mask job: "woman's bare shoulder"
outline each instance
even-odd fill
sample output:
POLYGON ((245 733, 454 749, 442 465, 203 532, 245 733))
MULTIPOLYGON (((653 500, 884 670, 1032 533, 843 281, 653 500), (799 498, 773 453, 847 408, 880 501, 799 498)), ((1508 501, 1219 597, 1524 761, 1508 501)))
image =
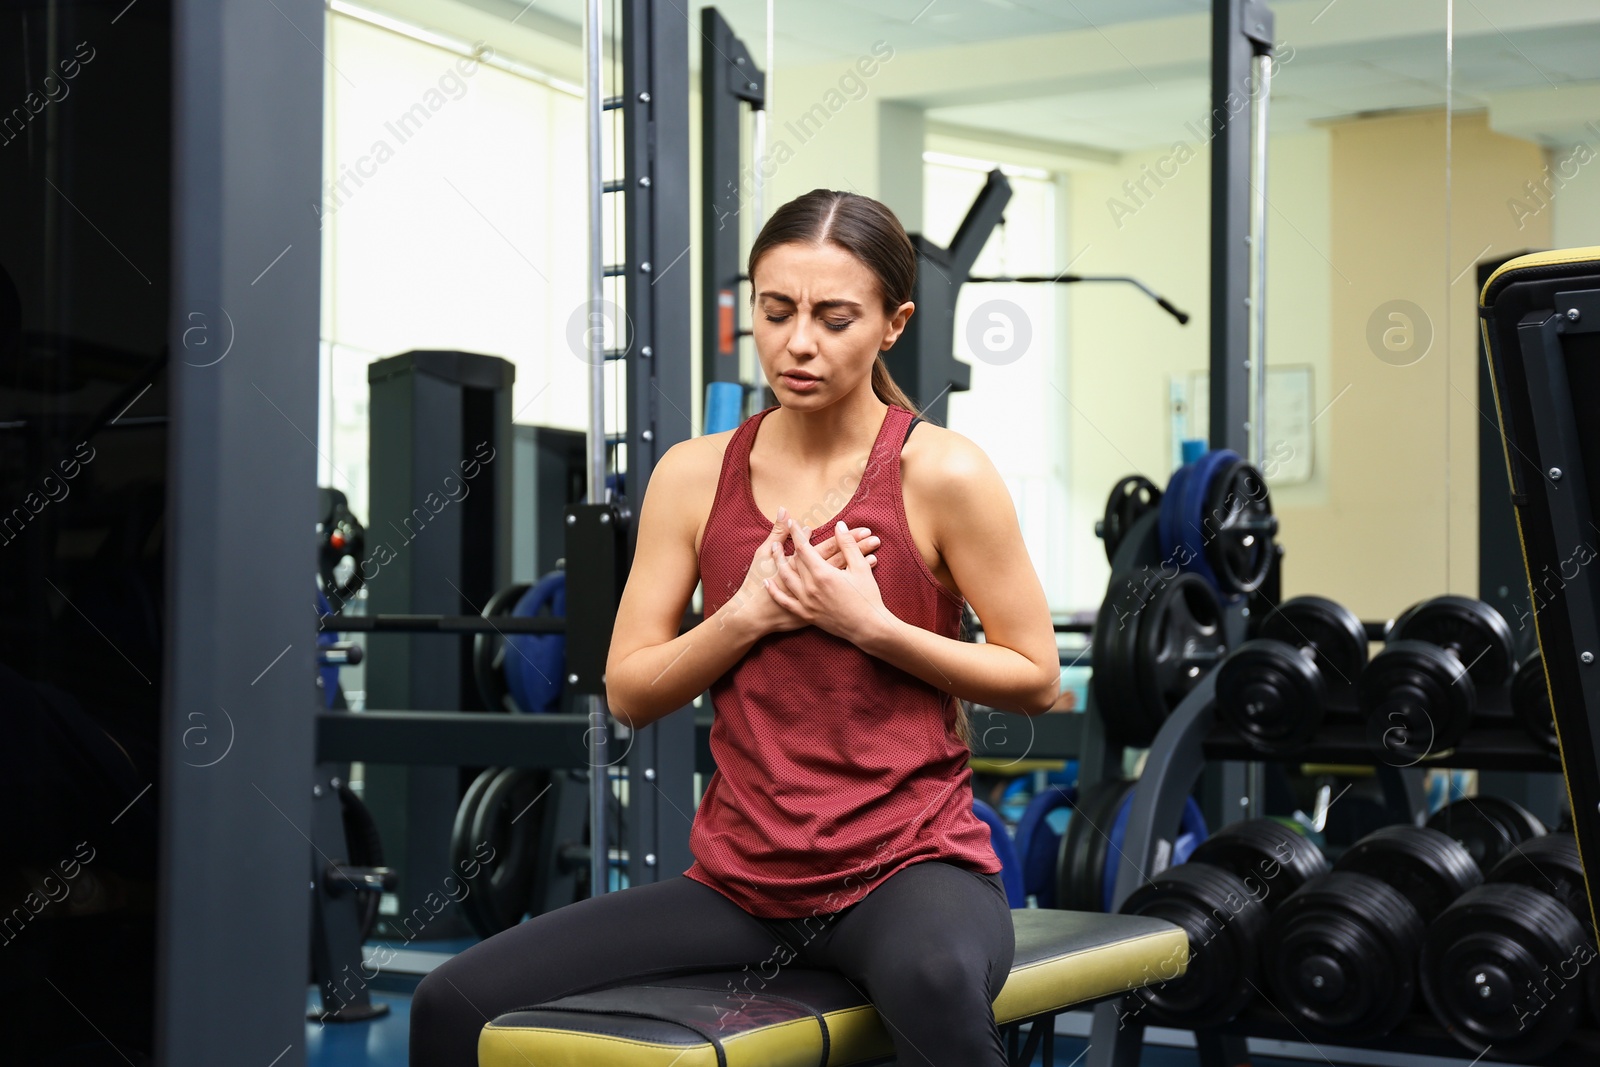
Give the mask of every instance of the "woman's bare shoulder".
POLYGON ((901 453, 902 481, 905 486, 914 490, 942 496, 952 492, 969 492, 993 479, 998 479, 998 474, 989 458, 977 444, 958 432, 924 421, 912 432, 901 453))

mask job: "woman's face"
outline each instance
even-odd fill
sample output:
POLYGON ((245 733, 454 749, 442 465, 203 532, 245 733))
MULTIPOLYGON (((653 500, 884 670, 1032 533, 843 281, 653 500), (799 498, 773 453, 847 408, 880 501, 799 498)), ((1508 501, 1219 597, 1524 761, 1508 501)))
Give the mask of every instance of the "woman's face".
POLYGON ((824 407, 869 382, 875 358, 898 338, 915 305, 903 303, 893 316, 886 315, 877 278, 868 267, 838 245, 787 243, 773 247, 758 261, 753 281, 754 296, 753 335, 763 370, 781 406, 809 409, 824 407))

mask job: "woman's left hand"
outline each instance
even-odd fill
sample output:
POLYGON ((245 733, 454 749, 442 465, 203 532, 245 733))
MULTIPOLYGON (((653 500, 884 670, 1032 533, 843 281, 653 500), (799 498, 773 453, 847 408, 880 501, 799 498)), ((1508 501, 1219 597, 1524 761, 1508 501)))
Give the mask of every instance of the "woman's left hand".
POLYGON ((773 546, 778 572, 766 583, 772 598, 804 621, 859 646, 865 644, 869 635, 883 628, 892 618, 884 605, 872 571, 871 557, 864 556, 843 520, 836 524, 836 535, 846 561, 842 569, 835 561, 825 560, 810 543, 811 529, 789 522, 789 540, 796 546, 793 555, 785 555, 780 546, 773 546))

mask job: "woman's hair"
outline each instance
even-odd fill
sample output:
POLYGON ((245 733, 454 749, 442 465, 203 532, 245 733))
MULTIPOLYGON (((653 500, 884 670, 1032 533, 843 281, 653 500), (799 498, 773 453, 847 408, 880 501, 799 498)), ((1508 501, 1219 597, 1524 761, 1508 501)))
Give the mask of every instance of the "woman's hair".
MULTIPOLYGON (((746 273, 753 280, 757 263, 771 248, 790 243, 817 245, 832 243, 850 254, 875 274, 886 315, 892 316, 901 304, 912 299, 917 273, 916 251, 896 216, 879 201, 853 192, 816 189, 784 204, 769 218, 752 245, 746 273)), ((895 383, 880 352, 872 370, 872 388, 879 401, 919 413, 913 400, 895 383)))
MULTIPOLYGON (((791 243, 815 245, 831 243, 851 254, 876 275, 885 314, 892 317, 902 303, 912 300, 917 273, 917 258, 914 246, 896 216, 879 201, 853 192, 816 189, 784 204, 768 219, 751 247, 746 273, 753 281, 758 261, 774 247, 791 243)), ((918 407, 894 381, 880 352, 874 363, 871 386, 880 401, 919 414, 918 407)), ((956 736, 970 749, 973 740, 967 703, 957 699, 956 736)), ((971 640, 963 624, 962 639, 971 640)))

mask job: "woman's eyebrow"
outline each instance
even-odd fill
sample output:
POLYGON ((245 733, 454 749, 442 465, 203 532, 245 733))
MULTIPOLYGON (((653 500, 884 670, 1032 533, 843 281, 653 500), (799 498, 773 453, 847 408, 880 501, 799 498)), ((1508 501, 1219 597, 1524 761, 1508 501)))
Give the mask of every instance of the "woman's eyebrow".
MULTIPOLYGON (((857 302, 840 298, 816 301, 813 305, 814 309, 846 308, 859 310, 862 306, 857 302)), ((757 295, 764 299, 770 299, 791 304, 798 303, 793 298, 785 294, 774 291, 763 291, 757 295)))

